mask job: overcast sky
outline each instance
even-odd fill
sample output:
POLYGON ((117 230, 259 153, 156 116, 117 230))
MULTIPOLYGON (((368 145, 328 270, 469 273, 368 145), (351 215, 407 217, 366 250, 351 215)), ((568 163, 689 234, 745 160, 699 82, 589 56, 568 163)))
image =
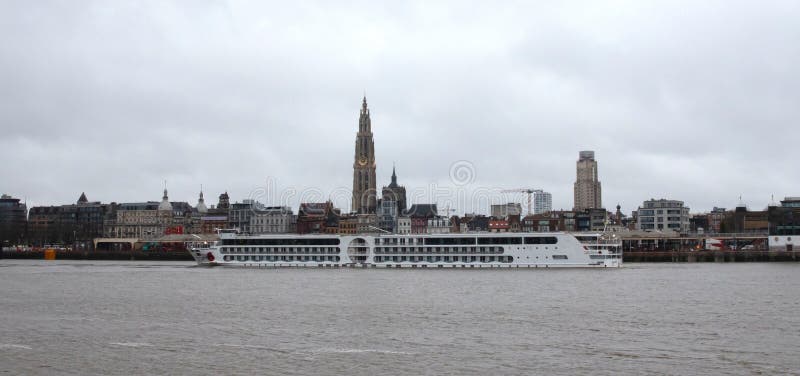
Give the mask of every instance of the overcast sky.
POLYGON ((413 203, 437 202, 462 212, 488 212, 488 202, 524 201, 524 195, 499 195, 501 188, 540 188, 553 193, 553 208, 571 209, 578 151, 595 150, 606 208, 619 204, 627 214, 649 198, 683 199, 693 212, 737 205, 740 197, 752 210, 766 207, 771 197, 800 196, 800 169, 797 162, 800 121, 800 1, 430 2, 331 2, 151 1, 0 1, 0 191, 27 200, 29 206, 73 203, 84 190, 91 201, 112 202, 160 200, 165 179, 172 200, 196 203, 201 184, 211 205, 224 190, 236 201, 252 197, 271 206, 332 198, 338 206, 349 209, 354 147, 361 97, 366 93, 372 116, 379 186, 389 184, 393 161, 413 203))

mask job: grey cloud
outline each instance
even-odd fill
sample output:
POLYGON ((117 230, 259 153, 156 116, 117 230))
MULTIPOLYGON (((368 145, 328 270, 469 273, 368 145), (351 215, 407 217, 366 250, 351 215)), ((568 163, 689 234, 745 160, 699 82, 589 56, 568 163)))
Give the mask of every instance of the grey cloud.
MULTIPOLYGON (((0 118, 3 135, 0 144, 2 190, 40 205, 72 202, 85 190, 91 200, 116 201, 158 200, 166 178, 172 199, 194 202, 201 183, 212 200, 226 189, 236 201, 248 197, 274 178, 279 189, 315 189, 332 195, 351 184, 353 147, 360 98, 365 89, 373 116, 379 183, 388 183, 392 162, 397 162, 400 182, 409 187, 452 186, 447 173, 451 163, 466 158, 476 167, 476 180, 466 190, 533 187, 552 191, 556 208, 571 208, 576 152, 596 149, 606 207, 621 203, 626 212, 650 197, 683 199, 695 210, 734 205, 739 194, 754 207, 766 205, 770 196, 796 195, 800 180, 791 155, 797 136, 800 47, 799 8, 795 2, 628 2, 498 3, 346 3, 150 2, 86 2, 4 2, 0 7, 0 118)), ((460 211, 487 211, 465 203, 460 211)), ((336 204, 349 208, 346 197, 336 204)))

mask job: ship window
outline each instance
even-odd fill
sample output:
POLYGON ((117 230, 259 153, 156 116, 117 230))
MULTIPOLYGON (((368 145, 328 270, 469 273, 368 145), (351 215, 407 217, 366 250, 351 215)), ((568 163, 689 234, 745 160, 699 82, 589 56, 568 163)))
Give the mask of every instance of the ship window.
POLYGON ((445 238, 425 238, 424 243, 426 245, 468 245, 475 244, 475 238, 469 237, 449 237, 445 238))
POLYGON ((567 255, 552 255, 552 259, 557 260, 564 260, 568 259, 567 255))
POLYGON ((478 244, 522 244, 522 238, 514 237, 483 237, 478 239, 478 244))
POLYGON ((555 237, 547 237, 544 236, 540 237, 525 237, 524 240, 525 240, 525 244, 556 244, 557 242, 557 238, 555 237))

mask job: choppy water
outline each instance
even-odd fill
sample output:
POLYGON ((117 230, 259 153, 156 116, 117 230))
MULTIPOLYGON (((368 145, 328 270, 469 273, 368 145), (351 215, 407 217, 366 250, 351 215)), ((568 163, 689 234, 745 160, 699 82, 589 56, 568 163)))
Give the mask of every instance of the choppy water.
POLYGON ((202 268, 178 262, 90 262, 1 260, 0 265, 0 373, 17 374, 585 374, 800 374, 800 264, 628 264, 621 270, 373 270, 289 269, 269 270, 202 268))

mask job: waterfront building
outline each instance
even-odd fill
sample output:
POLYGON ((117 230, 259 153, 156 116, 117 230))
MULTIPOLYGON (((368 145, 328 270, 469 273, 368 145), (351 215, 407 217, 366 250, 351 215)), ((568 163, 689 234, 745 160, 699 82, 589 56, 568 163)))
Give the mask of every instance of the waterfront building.
POLYGON ((482 232, 489 231, 489 224, 490 218, 484 215, 472 213, 468 213, 463 217, 459 220, 461 226, 461 232, 482 232))
POLYGON ((398 216, 397 221, 397 229, 396 233, 399 234, 410 234, 411 232, 411 221, 410 217, 406 216, 398 216))
POLYGON ((159 202, 151 201, 146 202, 132 203, 122 203, 115 205, 110 219, 106 222, 105 231, 105 237, 114 238, 128 238, 153 239, 162 235, 166 227, 166 218, 159 215, 159 202))
POLYGON ((363 234, 379 232, 378 221, 377 215, 373 214, 356 214, 357 222, 357 234, 363 234))
POLYGON ((722 232, 722 224, 726 216, 726 209, 724 208, 713 207, 710 213, 707 214, 707 218, 708 226, 707 230, 712 233, 718 233, 722 232))
POLYGON ((707 229, 709 229, 709 225, 708 218, 709 220, 709 215, 705 213, 697 214, 690 215, 689 224, 690 231, 700 234, 703 234, 707 232, 711 232, 707 229))
POLYGON ((63 233, 60 226, 60 206, 35 206, 30 209, 28 220, 27 241, 29 245, 40 246, 49 244, 60 243, 60 238, 63 233))
POLYGON ((201 234, 213 234, 217 233, 217 230, 223 229, 227 229, 228 223, 228 216, 226 215, 210 213, 206 213, 206 215, 201 215, 198 220, 199 224, 199 228, 197 232, 201 234))
MULTIPOLYGON (((799 239, 800 231, 800 197, 787 197, 781 201, 781 206, 772 205, 768 207, 769 217, 769 234, 785 236, 791 238, 793 235, 796 243, 799 239)), ((788 244, 795 244, 789 239, 782 240, 788 244)))
POLYGON ((504 219, 512 215, 521 215, 522 211, 521 204, 517 203, 506 203, 508 204, 491 205, 491 216, 497 219, 504 219))
POLYGON ((265 207, 255 208, 251 214, 249 228, 252 234, 289 233, 294 232, 294 226, 296 222, 296 217, 293 213, 291 207, 276 206, 272 207, 265 207))
POLYGON ((228 228, 237 229, 241 232, 248 233, 253 233, 251 229, 251 221, 256 211, 262 211, 265 209, 263 204, 251 199, 244 199, 241 203, 237 202, 230 205, 228 217, 228 228))
POLYGON ((200 194, 200 199, 194 213, 195 217, 194 221, 196 225, 193 231, 197 233, 206 234, 214 234, 221 229, 229 229, 229 224, 228 219, 230 205, 227 192, 220 195, 217 206, 212 205, 204 210, 205 204, 203 198, 202 190, 200 194))
POLYGON ((144 240, 154 239, 167 234, 176 234, 200 232, 202 225, 197 222, 199 220, 195 210, 188 202, 170 202, 166 188, 160 202, 152 201, 145 202, 112 204, 104 222, 104 237, 113 238, 136 238, 144 240))
POLYGON ((427 220, 426 227, 426 234, 445 234, 451 232, 451 227, 449 218, 442 216, 437 216, 427 220))
POLYGON ((353 214, 347 214, 339 217, 338 222, 338 229, 336 233, 346 235, 353 235, 358 233, 358 219, 357 215, 353 214))
POLYGON ((683 201, 662 199, 657 200, 653 199, 642 202, 642 206, 638 208, 637 213, 638 217, 637 224, 637 230, 672 230, 678 232, 684 233, 689 231, 689 208, 685 206, 683 201))
POLYGON ((509 215, 506 219, 509 225, 509 231, 512 232, 520 232, 521 230, 521 215, 517 214, 518 215, 509 215))
POLYGON ((490 219, 488 225, 490 233, 491 232, 509 232, 509 228, 510 228, 508 221, 503 219, 490 219))
POLYGON ((542 191, 533 191, 534 207, 534 214, 539 214, 551 211, 552 209, 552 197, 551 193, 542 191))
MULTIPOLYGON (((586 212, 577 213, 573 211, 565 211, 561 210, 555 211, 551 211, 524 217, 522 221, 522 232, 546 232, 565 231, 569 232, 584 231, 588 231, 592 229, 592 213, 586 212), (578 226, 578 217, 582 221, 581 226, 578 226)), ((594 214, 596 217, 603 212, 596 210, 594 214)))
POLYGON ((32 207, 29 218, 29 224, 28 243, 38 246, 52 244, 72 245, 81 248, 90 248, 92 239, 103 236, 107 217, 113 208, 113 204, 102 204, 98 202, 90 202, 83 192, 75 203, 69 205, 32 207))
POLYGON ((416 234, 422 234, 427 233, 428 220, 438 216, 437 204, 413 204, 405 214, 410 217, 411 223, 411 233, 416 234))
POLYGON ((561 231, 562 227, 560 226, 561 222, 559 219, 559 214, 555 212, 548 212, 544 213, 536 214, 524 217, 523 219, 522 232, 550 232, 561 231))
POLYGON ((574 206, 573 210, 578 211, 593 208, 602 208, 601 193, 601 184, 598 178, 597 160, 596 162, 594 151, 580 151, 576 169, 576 181, 574 184, 574 206))
POLYGON ((28 215, 26 204, 19 199, 11 197, 10 195, 3 194, 0 198, 0 246, 8 246, 22 244, 26 234, 28 215))
POLYGON ((376 212, 377 203, 376 190, 376 166, 373 135, 371 129, 371 123, 370 114, 367 104, 366 98, 364 97, 360 114, 359 123, 359 129, 356 136, 354 162, 353 167, 353 183, 352 212, 362 214, 372 214, 376 212))
POLYGON ((301 203, 298 211, 296 223, 296 231, 301 234, 312 233, 337 233, 340 229, 339 225, 341 214, 340 209, 334 208, 331 201, 319 203, 301 203))
POLYGON ((785 197, 784 200, 781 200, 781 207, 784 208, 792 209, 796 209, 800 210, 800 197, 785 197))

